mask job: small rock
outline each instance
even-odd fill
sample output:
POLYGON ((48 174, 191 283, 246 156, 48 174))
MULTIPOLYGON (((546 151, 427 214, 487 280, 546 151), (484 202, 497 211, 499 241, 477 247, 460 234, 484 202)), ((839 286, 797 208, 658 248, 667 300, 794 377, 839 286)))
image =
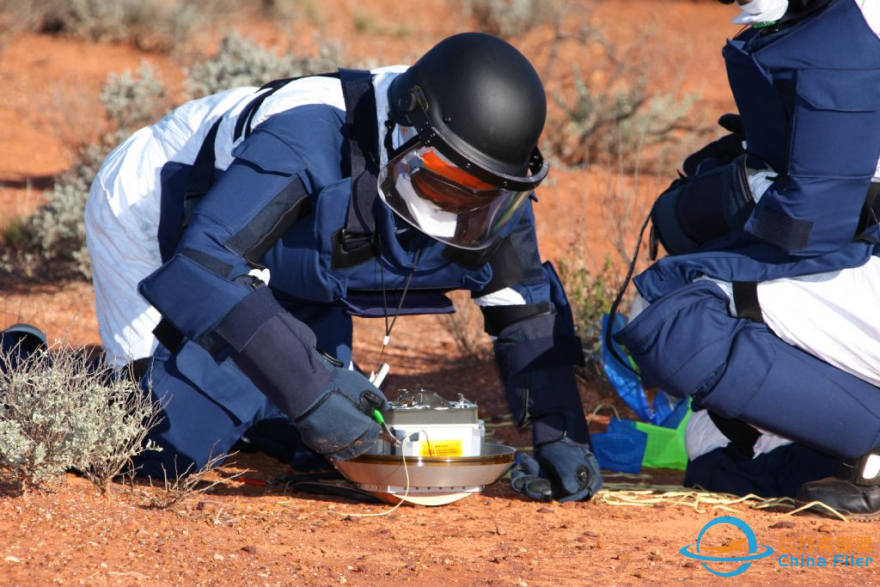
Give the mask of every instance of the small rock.
POLYGON ((241 548, 241 550, 249 554, 255 555, 257 553, 257 549, 255 546, 251 545, 246 545, 241 548))
POLYGON ((546 507, 542 507, 538 509, 537 508, 537 513, 541 513, 543 514, 547 513, 551 513, 554 511, 551 509, 546 507))
POLYGON ((507 534, 507 530, 502 526, 498 526, 497 525, 495 531, 497 535, 503 536, 503 535, 507 534))
POLYGON ((19 563, 20 559, 14 556, 8 556, 3 560, 8 563, 19 563))
POLYGON ((771 529, 788 529, 793 528, 797 525, 795 523, 788 521, 783 521, 775 523, 768 527, 771 529))
POLYGON ((684 569, 685 568, 691 569, 692 568, 696 568, 696 564, 693 562, 687 561, 689 562, 686 562, 682 565, 684 569))
POLYGON ((824 533, 831 533, 833 532, 833 528, 826 524, 824 524, 819 526, 818 531, 824 533))
POLYGON ((347 515, 342 518, 343 523, 344 522, 355 522, 359 519, 350 515, 347 515))
POLYGON ((221 562, 225 560, 225 559, 222 554, 216 553, 213 555, 213 559, 221 562))

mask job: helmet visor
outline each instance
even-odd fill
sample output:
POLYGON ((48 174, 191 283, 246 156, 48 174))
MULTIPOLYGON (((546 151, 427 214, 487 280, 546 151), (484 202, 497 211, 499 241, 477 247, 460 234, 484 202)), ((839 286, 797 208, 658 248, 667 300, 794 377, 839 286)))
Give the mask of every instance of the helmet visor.
POLYGON ((531 191, 515 191, 495 186, 468 173, 452 163, 432 147, 417 144, 392 159, 381 171, 379 177, 379 193, 385 203, 398 215, 423 233, 452 246, 465 249, 482 249, 489 245, 511 220, 526 200, 531 191))

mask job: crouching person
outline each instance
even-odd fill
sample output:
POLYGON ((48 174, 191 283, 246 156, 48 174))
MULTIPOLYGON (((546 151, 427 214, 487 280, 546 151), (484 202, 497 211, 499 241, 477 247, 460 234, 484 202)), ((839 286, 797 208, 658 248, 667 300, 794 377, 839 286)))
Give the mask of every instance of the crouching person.
POLYGON ((137 132, 108 157, 92 187, 86 211, 88 247, 92 258, 100 333, 110 362, 117 367, 137 364, 146 387, 164 404, 164 419, 150 436, 164 451, 145 455, 138 464, 143 475, 158 475, 204 465, 212 456, 224 455, 241 438, 287 461, 300 454, 347 460, 368 451, 380 432, 372 412, 385 406, 384 394, 352 366, 352 316, 383 317, 452 311, 444 291, 467 289, 484 313, 512 410, 523 425, 532 424, 536 454, 514 488, 535 499, 589 499, 601 485, 573 372, 581 356, 565 295, 551 265, 540 262, 531 197, 549 170, 536 146, 545 123, 546 99, 539 77, 525 57, 510 44, 485 34, 454 35, 435 46, 411 67, 395 67, 273 82, 261 88, 238 88, 185 104, 153 126, 137 132))
POLYGON ((686 441, 691 457, 686 481, 719 491, 797 496, 802 501, 818 501, 858 517, 880 516, 880 314, 874 310, 880 289, 880 258, 877 193, 880 189, 880 100, 867 96, 880 79, 880 14, 873 3, 862 0, 770 0, 761 3, 740 1, 742 12, 736 22, 754 24, 728 43, 723 52, 740 116, 722 120, 731 133, 684 161, 685 176, 657 199, 652 213, 654 236, 672 256, 660 260, 635 279, 643 308, 617 336, 637 360, 645 384, 692 400, 699 411, 688 425, 686 441))

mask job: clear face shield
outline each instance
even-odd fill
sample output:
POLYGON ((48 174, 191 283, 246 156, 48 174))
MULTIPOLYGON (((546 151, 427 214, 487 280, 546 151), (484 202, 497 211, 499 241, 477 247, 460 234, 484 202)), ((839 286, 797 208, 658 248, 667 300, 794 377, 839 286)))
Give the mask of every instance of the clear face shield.
POLYGON ((519 191, 498 187, 461 169, 434 148, 418 143, 394 157, 381 171, 378 179, 379 195, 396 214, 420 231, 451 246, 464 249, 481 249, 487 247, 515 216, 533 190, 519 191))

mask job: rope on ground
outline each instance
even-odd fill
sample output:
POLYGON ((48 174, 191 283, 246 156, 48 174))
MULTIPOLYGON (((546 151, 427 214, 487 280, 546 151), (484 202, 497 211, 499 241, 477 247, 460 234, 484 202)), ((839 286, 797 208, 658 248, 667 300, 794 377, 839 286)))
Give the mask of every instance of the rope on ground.
POLYGON ((849 521, 845 515, 821 502, 812 502, 798 507, 792 498, 767 498, 752 494, 741 496, 705 491, 700 488, 683 490, 680 486, 668 485, 656 485, 641 483, 606 483, 594 498, 599 503, 611 506, 644 507, 685 507, 692 508, 698 513, 705 513, 710 510, 722 510, 736 512, 731 506, 742 504, 752 509, 789 508, 793 510, 782 515, 790 516, 815 506, 820 506, 843 521, 849 521))

